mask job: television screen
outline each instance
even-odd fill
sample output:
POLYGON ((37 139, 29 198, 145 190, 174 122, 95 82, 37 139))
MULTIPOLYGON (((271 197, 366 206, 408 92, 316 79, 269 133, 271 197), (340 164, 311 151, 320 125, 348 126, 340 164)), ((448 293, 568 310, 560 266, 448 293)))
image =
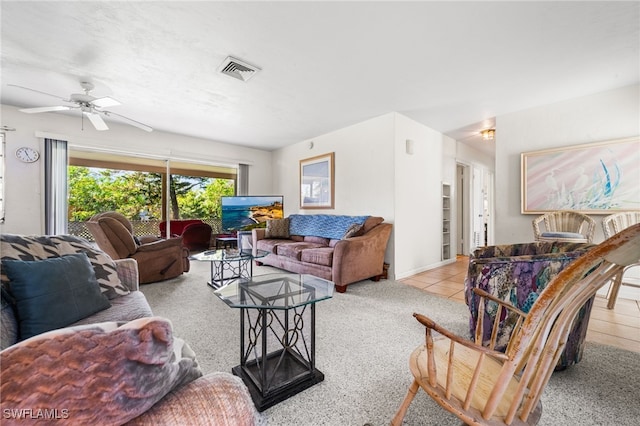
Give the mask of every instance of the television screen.
POLYGON ((265 228, 267 219, 280 219, 284 217, 283 202, 283 196, 221 196, 222 220, 222 227, 224 232, 247 231, 256 228, 265 228))

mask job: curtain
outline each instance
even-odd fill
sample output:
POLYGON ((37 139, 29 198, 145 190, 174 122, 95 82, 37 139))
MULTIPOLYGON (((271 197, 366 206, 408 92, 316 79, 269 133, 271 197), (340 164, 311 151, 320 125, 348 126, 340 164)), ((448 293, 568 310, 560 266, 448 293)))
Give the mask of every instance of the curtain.
POLYGON ((243 195, 249 195, 249 165, 245 164, 239 164, 238 169, 238 177, 237 182, 236 195, 242 196, 243 195))
POLYGON ((67 168, 68 164, 67 147, 67 141, 58 140, 45 138, 44 142, 45 192, 45 234, 50 235, 63 234, 67 233, 68 218, 67 213, 67 207, 68 203, 67 198, 68 191, 67 186, 67 168))
POLYGON ((5 160, 5 134, 0 132, 0 224, 5 223, 5 160))

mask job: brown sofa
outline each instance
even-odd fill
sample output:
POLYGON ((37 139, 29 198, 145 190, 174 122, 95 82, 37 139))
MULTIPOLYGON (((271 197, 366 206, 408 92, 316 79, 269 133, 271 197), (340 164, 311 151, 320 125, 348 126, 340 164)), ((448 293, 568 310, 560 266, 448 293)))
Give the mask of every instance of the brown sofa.
POLYGON ((141 284, 156 282, 176 277, 189 270, 189 250, 183 246, 181 237, 164 240, 149 236, 138 239, 133 235, 133 228, 128 219, 118 212, 105 212, 93 216, 86 224, 99 247, 113 259, 121 259, 130 258, 135 259, 138 263, 141 284))
POLYGON ((292 272, 310 274, 334 282, 337 293, 345 292, 347 285, 366 279, 379 280, 383 273, 385 252, 392 228, 392 224, 383 222, 383 217, 356 217, 332 215, 292 215, 284 220, 290 220, 290 234, 274 238, 270 236, 269 228, 252 230, 254 256, 259 249, 270 253, 266 256, 258 259, 257 264, 266 264, 292 272), (331 222, 347 221, 351 218, 355 221, 362 220, 360 229, 345 238, 342 230, 337 231, 331 222), (308 226, 295 226, 299 220, 304 220, 308 226), (300 229, 304 229, 304 235, 296 234, 300 229))
MULTIPOLYGON (((47 236, 29 236, 1 234, 0 241, 2 289, 0 311, 1 340, 0 363, 2 378, 0 385, 0 408, 5 415, 2 425, 17 425, 41 423, 82 424, 111 424, 152 425, 167 424, 255 426, 265 423, 265 418, 257 412, 246 387, 241 379, 225 372, 214 372, 203 375, 189 346, 173 334, 170 321, 153 315, 145 297, 138 289, 138 265, 133 259, 113 260, 85 240, 69 235, 47 236), (22 305, 14 298, 9 277, 5 272, 6 261, 39 261, 75 254, 85 252, 93 269, 100 290, 112 306, 63 327, 44 332, 22 340, 21 329, 28 316, 39 313, 28 309, 21 317, 18 312, 22 305)), ((33 285, 46 286, 51 293, 54 287, 48 280, 35 280, 33 285)), ((68 293, 61 293, 57 303, 67 303, 68 293)))

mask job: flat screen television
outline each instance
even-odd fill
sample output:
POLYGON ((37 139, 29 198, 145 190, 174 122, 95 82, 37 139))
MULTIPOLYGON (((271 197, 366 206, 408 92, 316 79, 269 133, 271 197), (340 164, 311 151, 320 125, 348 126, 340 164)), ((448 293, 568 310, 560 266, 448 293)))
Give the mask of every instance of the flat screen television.
POLYGON ((284 217, 283 202, 283 196, 221 196, 222 220, 222 229, 226 232, 248 231, 254 228, 265 228, 267 219, 280 219, 284 217))

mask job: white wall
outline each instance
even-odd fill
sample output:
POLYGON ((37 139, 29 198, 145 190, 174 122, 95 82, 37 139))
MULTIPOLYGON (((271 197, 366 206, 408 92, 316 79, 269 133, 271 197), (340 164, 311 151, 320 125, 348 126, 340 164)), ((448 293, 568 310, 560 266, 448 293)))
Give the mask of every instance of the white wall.
POLYGON ((395 114, 395 248, 395 270, 396 278, 403 278, 431 268, 441 262, 442 236, 442 200, 441 185, 444 180, 453 185, 455 173, 455 163, 452 155, 455 150, 455 141, 401 114, 395 114), (406 140, 413 141, 413 155, 406 152, 406 140), (448 155, 445 161, 445 148, 448 155))
POLYGON ((480 150, 473 147, 467 144, 459 142, 456 142, 456 146, 455 157, 457 161, 463 164, 470 165, 493 172, 495 168, 495 163, 494 158, 480 150))
POLYGON ((249 175, 249 189, 251 194, 260 195, 273 193, 272 176, 271 152, 243 147, 158 131, 148 133, 134 127, 117 123, 108 123, 110 130, 101 132, 96 131, 86 119, 84 123, 85 130, 81 129, 81 117, 52 113, 36 114, 32 115, 19 112, 16 107, 1 105, 1 124, 17 129, 6 133, 6 187, 5 191, 6 207, 5 223, 0 226, 0 232, 24 234, 44 234, 43 188, 43 160, 30 164, 25 164, 18 161, 13 154, 19 146, 28 146, 38 149, 42 153, 43 139, 36 137, 36 132, 43 132, 58 136, 71 144, 127 152, 132 152, 165 158, 176 158, 189 159, 230 166, 235 166, 240 163, 251 164, 249 175))
MULTIPOLYGON (((496 117, 496 221, 499 225, 496 234, 496 244, 505 244, 530 241, 534 238, 531 222, 537 215, 521 215, 520 164, 520 154, 524 152, 576 145, 640 135, 640 85, 635 85, 622 88, 496 117)), ((597 225, 595 242, 603 241, 601 216, 596 216, 597 225)))
POLYGON ((333 214, 356 215, 366 214, 384 217, 388 222, 393 222, 393 149, 391 145, 393 114, 386 115, 369 120, 277 150, 273 152, 273 164, 274 190, 285 197, 285 214, 299 213, 304 214, 333 214), (299 161, 305 159, 325 154, 335 152, 335 209, 300 209, 299 161), (309 147, 313 141, 313 148, 309 147))

